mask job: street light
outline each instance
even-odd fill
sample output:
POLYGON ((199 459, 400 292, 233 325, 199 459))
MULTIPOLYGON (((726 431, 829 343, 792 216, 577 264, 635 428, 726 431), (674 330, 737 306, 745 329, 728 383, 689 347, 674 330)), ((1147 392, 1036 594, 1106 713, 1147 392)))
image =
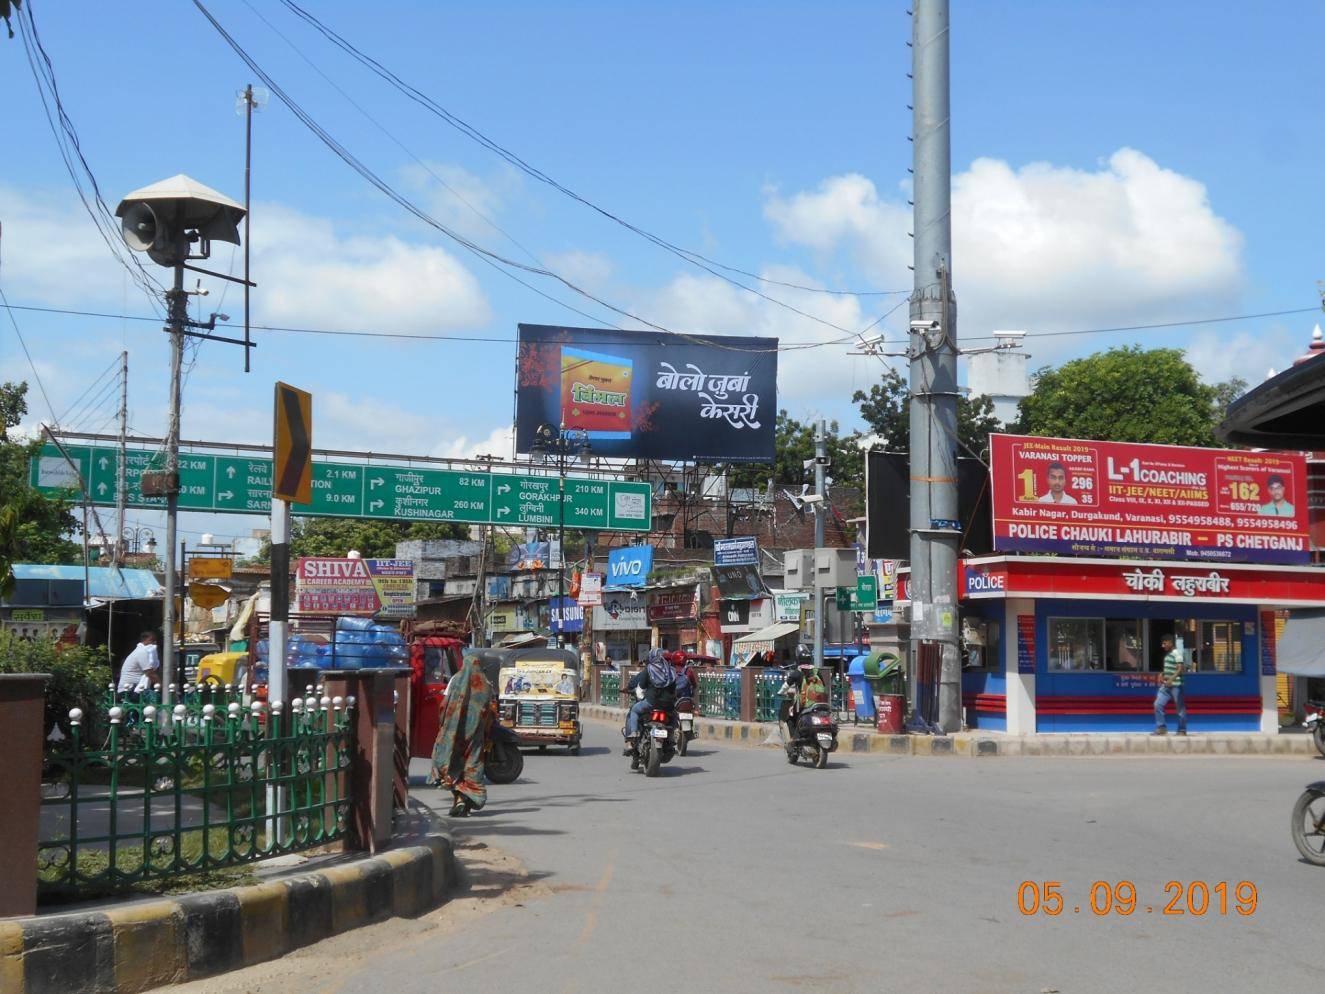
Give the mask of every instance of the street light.
POLYGON ((531 451, 547 456, 555 455, 557 460, 559 484, 558 505, 558 543, 559 549, 558 572, 558 603, 561 614, 557 630, 557 647, 564 647, 566 614, 565 595, 565 565, 566 553, 565 540, 566 468, 567 456, 572 454, 586 458, 589 450, 589 433, 582 429, 569 429, 562 423, 559 428, 544 422, 535 431, 531 451))

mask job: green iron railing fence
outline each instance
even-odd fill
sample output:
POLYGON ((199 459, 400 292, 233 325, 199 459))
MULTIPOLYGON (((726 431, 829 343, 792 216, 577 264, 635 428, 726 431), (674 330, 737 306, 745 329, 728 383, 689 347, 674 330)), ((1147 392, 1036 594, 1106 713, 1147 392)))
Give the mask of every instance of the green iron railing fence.
POLYGON ((179 703, 168 716, 151 703, 140 706, 137 725, 126 726, 124 706, 110 709, 110 733, 103 748, 92 747, 81 738, 82 712, 71 711, 71 737, 48 748, 44 762, 38 855, 39 889, 46 898, 116 890, 144 881, 239 865, 332 842, 344 837, 348 816, 347 776, 352 742, 350 715, 355 699, 309 697, 267 709, 259 702, 246 709, 236 700, 221 709, 206 703, 193 724, 188 705, 179 703))
POLYGON ((700 716, 735 720, 740 718, 741 710, 741 673, 737 670, 712 670, 706 669, 698 672, 698 691, 696 706, 700 716))

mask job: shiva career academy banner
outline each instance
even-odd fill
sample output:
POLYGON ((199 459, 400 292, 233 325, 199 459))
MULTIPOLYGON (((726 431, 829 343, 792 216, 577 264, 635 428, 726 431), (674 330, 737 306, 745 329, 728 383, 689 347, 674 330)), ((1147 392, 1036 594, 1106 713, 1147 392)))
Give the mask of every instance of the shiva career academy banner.
POLYGON ((414 617, 416 594, 413 560, 403 560, 303 557, 298 560, 296 576, 296 611, 302 614, 359 615, 394 617, 414 617))
POLYGON ((1050 438, 991 435, 991 476, 995 549, 1093 556, 1290 564, 1309 562, 1305 457, 1299 454, 1050 438))
POLYGON ((777 339, 769 338, 682 335, 520 324, 516 426, 517 451, 529 454, 539 425, 548 424, 587 433, 589 451, 600 456, 681 460, 772 461, 777 407, 777 339))

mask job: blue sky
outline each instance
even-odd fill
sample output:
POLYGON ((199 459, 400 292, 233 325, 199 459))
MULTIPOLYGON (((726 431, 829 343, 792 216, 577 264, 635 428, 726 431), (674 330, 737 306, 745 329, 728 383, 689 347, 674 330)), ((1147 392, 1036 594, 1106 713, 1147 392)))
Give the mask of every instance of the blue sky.
MULTIPOLYGON (((955 274, 962 337, 1025 327, 1034 367, 1127 341, 1184 346, 1208 378, 1259 377, 1301 353, 1316 317, 1309 314, 1163 332, 1034 340, 1034 333, 1314 306, 1322 266, 1318 50, 1325 14, 1318 2, 1285 3, 1273 19, 1244 4, 1044 2, 954 3, 952 53, 955 274)), ((635 4, 608 3, 378 4, 323 3, 313 11, 420 90, 587 198, 672 241, 743 269, 806 285, 890 290, 908 285, 909 25, 905 3, 635 4)), ((523 251, 457 201, 254 14, 256 9, 411 151, 539 259, 612 301, 676 330, 777 335, 791 342, 840 336, 713 279, 512 169, 365 72, 273 0, 213 0, 212 13, 338 140, 434 215, 495 250, 524 259, 523 251)), ((274 100, 255 120, 254 321, 279 325, 510 337, 517 323, 590 323, 497 274, 369 188, 274 100)), ((233 94, 253 77, 189 2, 139 2, 128 8, 83 0, 36 0, 33 12, 85 151, 112 206, 124 192, 181 171, 240 199, 244 136, 233 94)), ((317 444, 330 447, 460 455, 501 450, 511 411, 512 345, 315 337, 263 334, 248 377, 235 348, 206 344, 187 382, 185 437, 259 442, 269 430, 271 381, 281 379, 312 389, 318 399, 317 444)), ((79 208, 39 106, 20 40, 0 41, 0 86, 6 95, 0 283, 12 303, 149 314, 79 208)), ((55 407, 62 411, 126 346, 133 426, 152 435, 164 427, 167 343, 154 325, 17 313, 55 407)), ((839 345, 783 358, 779 399, 792 413, 853 419, 848 395, 877 376, 878 360, 847 356, 839 345)), ((769 294, 847 328, 862 328, 897 298, 845 298, 774 289, 769 294)), ((0 320, 0 377, 29 376, 11 327, 0 320)), ((594 314, 609 315, 551 283, 539 287, 594 314)), ((228 290, 223 310, 238 318, 239 294, 228 290)), ((883 324, 900 333, 904 307, 883 324)), ((111 405, 76 426, 95 428, 111 405)), ((230 265, 228 245, 212 261, 230 265)))

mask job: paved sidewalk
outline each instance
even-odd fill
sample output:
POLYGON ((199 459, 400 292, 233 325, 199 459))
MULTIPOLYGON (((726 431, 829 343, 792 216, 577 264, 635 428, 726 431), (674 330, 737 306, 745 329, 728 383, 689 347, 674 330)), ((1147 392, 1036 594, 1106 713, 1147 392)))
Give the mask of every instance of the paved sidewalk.
MULTIPOLYGON (((1288 733, 1273 734, 1225 732, 1159 736, 1142 733, 1046 733, 1022 736, 976 730, 944 736, 878 734, 865 725, 844 724, 839 727, 839 752, 881 753, 893 755, 985 757, 1021 756, 1184 755, 1232 755, 1317 756, 1311 736, 1288 733)), ((751 723, 709 718, 695 719, 700 739, 716 739, 754 747, 781 747, 776 723, 751 723)), ((583 718, 612 722, 618 727, 624 722, 625 710, 588 704, 580 707, 583 718)))

